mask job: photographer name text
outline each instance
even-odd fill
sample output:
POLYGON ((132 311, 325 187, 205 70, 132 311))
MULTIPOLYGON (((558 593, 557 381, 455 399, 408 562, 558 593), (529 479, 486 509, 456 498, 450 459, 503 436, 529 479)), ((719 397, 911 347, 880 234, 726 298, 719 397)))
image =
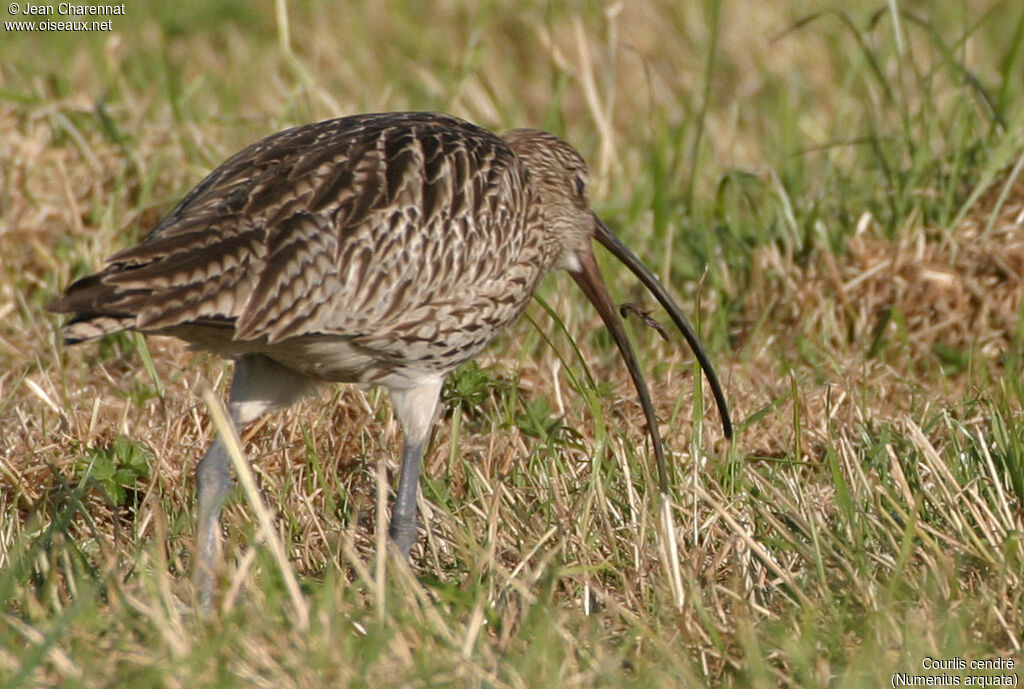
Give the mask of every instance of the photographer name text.
POLYGON ((126 4, 112 5, 79 5, 64 2, 54 5, 35 5, 29 4, 21 5, 17 3, 10 4, 8 8, 10 15, 15 16, 19 15, 26 16, 124 16, 126 12, 126 4))

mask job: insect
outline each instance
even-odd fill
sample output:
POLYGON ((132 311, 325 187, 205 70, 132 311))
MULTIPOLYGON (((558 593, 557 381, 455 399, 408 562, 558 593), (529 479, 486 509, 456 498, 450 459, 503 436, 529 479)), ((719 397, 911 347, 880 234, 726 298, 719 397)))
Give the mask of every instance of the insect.
MULTIPOLYGON (((289 129, 260 140, 232 156, 195 187, 138 245, 112 255, 103 269, 70 285, 48 309, 73 315, 61 331, 69 344, 124 330, 175 336, 195 347, 236 361, 227 410, 236 428, 297 399, 320 382, 348 382, 386 387, 403 432, 404 448, 389 532, 398 549, 407 557, 417 534, 416 494, 422 459, 435 418, 443 381, 452 370, 475 355, 523 312, 542 277, 553 269, 566 269, 596 308, 613 337, 635 384, 656 455, 661 490, 667 491, 664 452, 648 389, 594 257, 594 239, 628 267, 661 303, 692 348, 710 383, 727 437, 732 431, 724 393, 698 338, 677 305, 647 267, 589 209, 587 164, 569 144, 541 130, 517 129, 500 136, 445 114, 411 112, 357 115, 289 129)), ((220 537, 220 512, 232 481, 225 439, 218 437, 197 465, 197 583, 204 601, 210 600, 220 537)))

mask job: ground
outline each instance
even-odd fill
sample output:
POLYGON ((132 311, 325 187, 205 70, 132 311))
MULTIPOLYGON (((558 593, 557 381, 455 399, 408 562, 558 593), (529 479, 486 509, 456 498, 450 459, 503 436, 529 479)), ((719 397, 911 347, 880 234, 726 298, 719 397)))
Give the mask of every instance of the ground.
MULTIPOLYGON (((1005 681, 1021 675, 1024 465, 1021 368, 1024 201, 1024 12, 1015 2, 736 2, 520 3, 504 2, 225 2, 128 4, 107 30, 53 32, 8 23, 38 19, 7 8, 0 55, 0 673, 3 686, 348 686, 599 687, 728 686, 875 687, 905 678, 1005 681), (448 111, 495 130, 542 126, 571 141, 591 163, 594 208, 671 289, 701 333, 726 389, 738 431, 729 443, 683 341, 630 321, 670 454, 671 501, 662 505, 639 403, 600 319, 565 274, 548 276, 522 320, 450 380, 422 482, 425 528, 408 569, 381 548, 387 494, 395 478, 401 441, 385 395, 342 385, 256 423, 242 434, 258 492, 237 491, 224 519, 228 567, 213 616, 200 615, 191 583, 194 465, 216 432, 208 400, 223 398, 231 366, 168 339, 120 335, 68 349, 44 304, 64 287, 143 234, 208 171, 245 144, 287 126, 350 113, 407 109, 448 111)), ((628 271, 601 256, 613 293, 670 325, 628 271)))

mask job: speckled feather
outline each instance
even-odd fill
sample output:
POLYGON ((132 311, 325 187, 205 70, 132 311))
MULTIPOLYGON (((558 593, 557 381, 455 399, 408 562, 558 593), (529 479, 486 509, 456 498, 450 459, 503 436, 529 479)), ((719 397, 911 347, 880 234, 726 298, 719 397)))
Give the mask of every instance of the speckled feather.
POLYGON ((313 378, 372 382, 404 366, 443 372, 472 357, 522 312, 541 276, 556 264, 561 247, 545 221, 537 183, 520 151, 554 147, 563 169, 585 174, 585 164, 571 148, 542 131, 516 130, 507 141, 457 118, 430 112, 353 116, 294 128, 265 138, 232 156, 194 188, 139 245, 112 255, 103 271, 74 283, 50 309, 77 314, 63 329, 67 341, 80 341, 123 329, 177 335, 199 347, 232 357, 256 350, 313 378))

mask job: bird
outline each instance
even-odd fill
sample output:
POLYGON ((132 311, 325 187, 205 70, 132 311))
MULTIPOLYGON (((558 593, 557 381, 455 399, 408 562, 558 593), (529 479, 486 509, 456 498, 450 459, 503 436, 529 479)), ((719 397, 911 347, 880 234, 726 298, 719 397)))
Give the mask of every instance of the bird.
MULTIPOLYGON (((46 308, 71 316, 60 332, 69 346, 124 330, 177 337, 195 348, 235 361, 228 402, 229 421, 237 429, 314 391, 321 383, 353 383, 386 388, 403 435, 402 457, 388 533, 401 555, 408 558, 418 532, 416 499, 422 460, 437 415, 443 380, 459 365, 473 358, 524 311, 544 274, 567 270, 599 313, 627 366, 645 415, 663 495, 668 491, 663 444, 645 379, 595 259, 595 240, 623 263, 660 302, 691 347, 712 389, 726 438, 733 435, 725 394, 697 335, 668 292, 646 266, 590 208, 588 167, 579 152, 560 138, 540 129, 515 129, 500 135, 449 114, 426 112, 396 112, 353 115, 290 128, 263 138, 228 158, 190 191, 137 245, 111 254, 102 270, 73 282, 46 308)), ((197 501, 195 582, 205 605, 212 599, 221 538, 220 514, 233 481, 226 441, 218 435, 196 466, 197 501)))

